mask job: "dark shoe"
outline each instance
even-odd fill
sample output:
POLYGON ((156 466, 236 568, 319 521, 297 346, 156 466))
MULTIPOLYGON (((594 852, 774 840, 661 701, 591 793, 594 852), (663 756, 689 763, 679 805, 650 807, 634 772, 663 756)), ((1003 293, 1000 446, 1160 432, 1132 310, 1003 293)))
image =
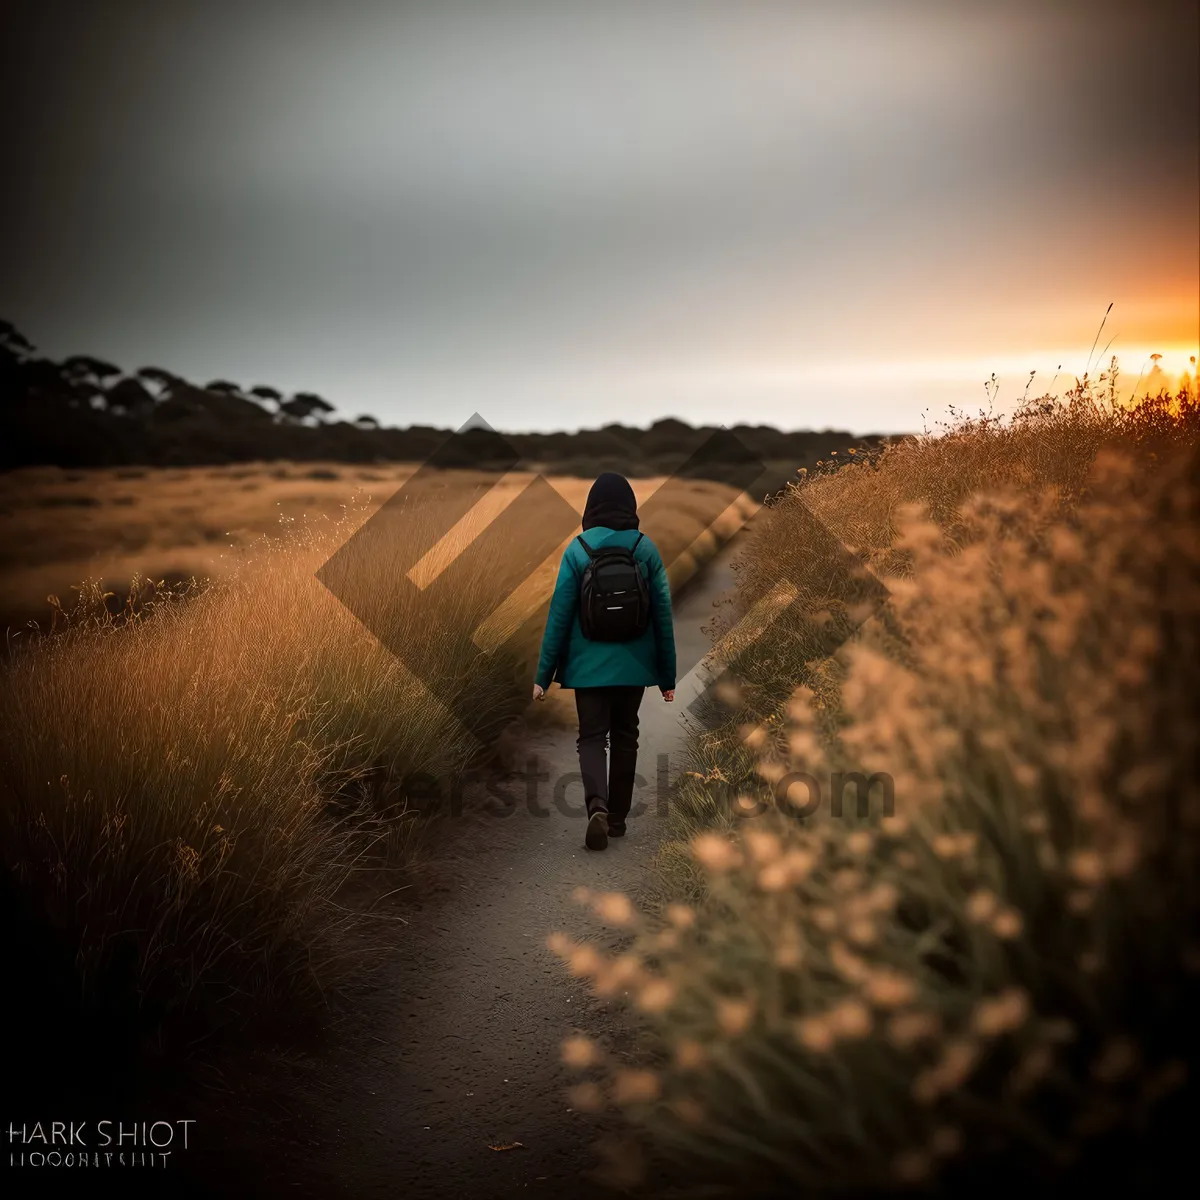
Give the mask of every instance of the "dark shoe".
POLYGON ((610 838, 619 837, 623 837, 626 832, 626 823, 622 820, 615 820, 610 817, 608 821, 608 827, 607 831, 610 838))
POLYGON ((603 850, 607 847, 608 839, 608 820, 607 813, 603 810, 597 810, 589 817, 585 838, 585 846, 590 850, 598 851, 603 850))

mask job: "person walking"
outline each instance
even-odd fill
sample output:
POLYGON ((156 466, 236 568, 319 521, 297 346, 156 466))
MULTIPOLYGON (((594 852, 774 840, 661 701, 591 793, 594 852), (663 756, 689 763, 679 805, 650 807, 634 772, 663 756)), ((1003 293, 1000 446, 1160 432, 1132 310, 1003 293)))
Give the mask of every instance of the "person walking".
POLYGON ((532 698, 542 700, 553 681, 575 692, 579 731, 577 744, 588 818, 584 843, 589 850, 605 850, 609 837, 623 837, 632 800, 638 745, 638 711, 647 687, 657 687, 666 702, 674 701, 676 661, 670 590, 662 558, 654 543, 640 531, 633 488, 622 475, 606 471, 591 485, 582 520, 582 533, 570 542, 563 555, 541 645, 532 698))

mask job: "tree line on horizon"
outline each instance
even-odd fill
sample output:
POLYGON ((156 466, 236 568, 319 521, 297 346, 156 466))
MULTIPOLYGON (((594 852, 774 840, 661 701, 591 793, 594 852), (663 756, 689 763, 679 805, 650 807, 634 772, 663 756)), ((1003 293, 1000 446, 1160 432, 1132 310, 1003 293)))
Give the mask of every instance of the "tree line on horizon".
MULTIPOLYGON (((449 441, 453 430, 420 425, 389 429, 368 413, 349 420, 339 417, 335 406, 315 393, 300 391, 289 396, 266 384, 244 386, 222 378, 199 385, 163 368, 145 367, 129 372, 105 360, 81 354, 55 361, 38 354, 36 347, 11 323, 0 320, 0 406, 7 435, 0 453, 0 470, 32 465, 77 468, 133 465, 171 467, 279 460, 361 463, 435 461, 443 467, 487 468, 512 466, 510 448, 526 463, 552 473, 587 476, 606 469, 633 474, 669 473, 708 439, 716 427, 695 427, 673 417, 656 421, 646 429, 618 424, 572 432, 497 434, 483 428, 449 441)), ((766 425, 737 424, 729 430, 748 453, 791 473, 845 447, 873 448, 888 440, 884 435, 858 435, 836 430, 784 432, 766 425)), ((690 474, 733 481, 739 469, 716 458, 695 464, 690 474)))

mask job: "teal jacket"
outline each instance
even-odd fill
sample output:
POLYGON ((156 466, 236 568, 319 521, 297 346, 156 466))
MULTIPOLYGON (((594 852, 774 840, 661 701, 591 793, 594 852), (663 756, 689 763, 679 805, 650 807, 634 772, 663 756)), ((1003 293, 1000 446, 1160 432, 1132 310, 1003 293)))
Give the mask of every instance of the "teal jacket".
MULTIPOLYGON (((656 687, 667 691, 675 688, 676 659, 669 584, 661 555, 649 538, 643 536, 633 555, 646 576, 651 600, 651 620, 645 633, 633 641, 616 643, 591 641, 583 636, 579 618, 579 603, 582 574, 590 559, 578 540, 573 538, 562 558, 542 641, 535 682, 546 690, 554 679, 567 689, 618 685, 656 687)), ((584 534, 593 551, 607 545, 632 547, 638 536, 638 530, 618 531, 595 525, 584 534)))

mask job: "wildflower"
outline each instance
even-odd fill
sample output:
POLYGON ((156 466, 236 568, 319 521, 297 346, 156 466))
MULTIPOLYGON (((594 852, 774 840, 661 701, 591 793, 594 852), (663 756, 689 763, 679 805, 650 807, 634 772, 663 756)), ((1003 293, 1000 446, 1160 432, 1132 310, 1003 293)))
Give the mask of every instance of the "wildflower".
POLYGON ((676 928, 683 929, 689 928, 694 924, 696 915, 693 909, 684 904, 674 903, 669 905, 666 911, 667 918, 676 928))
POLYGON ((1068 564, 1079 563, 1084 558, 1082 545, 1079 538, 1075 533, 1064 526, 1060 525, 1052 529, 1049 536, 1049 543, 1051 552, 1058 561, 1068 564))
POLYGON ((809 707, 814 695, 811 689, 805 685, 801 685, 794 690, 788 703, 788 714, 791 720, 797 723, 804 723, 810 716, 809 707))
POLYGON ((838 920, 836 912, 828 906, 818 906, 812 910, 811 917, 817 928, 825 932, 831 932, 837 928, 838 920))
POLYGON ((670 1007, 674 1000, 676 992, 675 986, 669 981, 664 979, 654 979, 647 983, 640 991, 638 997, 638 1007, 643 1011, 649 1013, 661 1013, 670 1007))
POLYGON ((1073 853, 1068 862, 1070 872, 1076 879, 1085 884, 1094 885, 1098 884, 1104 879, 1104 862, 1100 855, 1094 850, 1081 850, 1073 853))
POLYGON ((894 1015, 888 1023, 887 1032, 888 1038, 897 1048, 906 1049, 919 1041, 936 1037, 941 1030, 941 1023, 935 1014, 924 1012, 908 1012, 894 1015))
POLYGON ((613 1099, 619 1106, 651 1103, 660 1095, 660 1079, 652 1070, 625 1068, 616 1073, 613 1084, 613 1099))
POLYGON ((762 725, 747 725, 740 726, 739 732, 744 744, 751 749, 759 749, 765 741, 767 734, 762 725))
POLYGON ((974 1011, 972 1022, 974 1029, 983 1036, 995 1036, 1019 1027, 1029 1015, 1029 997, 1022 988, 1010 988, 994 997, 981 1000, 974 1011))
POLYGON ((793 761, 797 764, 803 764, 819 757, 819 743, 811 731, 805 728, 793 730, 788 739, 788 750, 793 761))
POLYGON ((687 1071, 699 1069, 706 1061, 707 1055, 703 1046, 693 1039, 683 1039, 675 1046, 675 1064, 681 1070, 687 1071))
POLYGON ((980 923, 986 923, 992 920, 999 910, 999 900, 995 893, 986 889, 979 889, 972 893, 968 898, 966 906, 967 915, 973 921, 980 923))
POLYGON ((859 1000, 849 997, 836 1005, 827 1013, 827 1020, 835 1035, 842 1038, 853 1039, 864 1037, 870 1032, 872 1025, 871 1011, 859 1000))
MULTIPOLYGON (((764 760, 758 762, 755 768, 757 774, 769 783, 776 784, 787 772, 783 764, 774 759, 764 760)), ((755 802, 750 800, 750 806, 754 806, 755 802)))
POLYGON ((1043 812, 1026 812, 1025 816, 1021 818, 1021 827, 1026 829, 1028 833, 1045 833, 1050 824, 1043 812))
POLYGON ((607 965, 607 972, 612 983, 617 987, 628 986, 638 981, 642 974, 642 962, 636 954, 628 953, 619 956, 607 965))
POLYGON ((575 903, 582 905, 587 905, 591 903, 593 895, 591 889, 585 886, 577 886, 572 893, 572 898, 575 903))
POLYGON ((889 968, 883 968, 871 972, 866 981, 866 991, 869 999, 879 1008, 897 1008, 913 1001, 916 995, 916 987, 913 980, 897 971, 889 968))
POLYGON ((861 887, 863 880, 862 872, 856 869, 846 868, 836 872, 832 880, 834 890, 844 895, 848 894, 857 890, 861 887))
POLYGON ((908 831, 909 823, 907 818, 899 815, 885 816, 880 822, 880 827, 884 833, 891 837, 899 837, 908 831))
POLYGON ((999 912, 992 922, 992 928, 996 935, 1005 940, 1010 940, 1019 936, 1023 928, 1023 919, 1020 913, 1010 907, 999 912))
POLYGON ((861 918, 851 922, 847 928, 846 935, 850 941, 859 946, 865 946, 873 944, 878 938, 878 932, 874 923, 869 918, 861 918))
POLYGON ((1027 789, 1032 789, 1038 783, 1039 773, 1036 767, 1026 762, 1019 760, 1014 760, 1011 765, 1013 776, 1018 784, 1027 789))
POLYGON ((816 864, 816 856, 809 850, 795 848, 788 851, 783 860, 792 881, 801 882, 809 875, 816 864))
POLYGON ((815 1053, 827 1052, 833 1046, 835 1039, 834 1031, 828 1020, 819 1016, 811 1016, 799 1019, 794 1026, 797 1038, 804 1047, 815 1053))
POLYGON ((609 892, 602 894, 595 899, 593 906, 596 913, 601 919, 610 924, 621 927, 629 926, 634 922, 636 915, 633 905, 628 896, 620 892, 609 892))
POLYGON ((939 1067, 947 1086, 945 1090, 954 1090, 964 1082, 973 1068, 979 1056, 979 1048, 975 1042, 961 1038, 952 1040, 946 1044, 939 1067))
POLYGON ((781 860, 769 864, 760 871, 758 877, 758 885, 764 892, 775 892, 785 890, 790 884, 791 876, 786 862, 781 860))
POLYGON ((728 840, 715 833, 705 833, 697 837, 692 844, 693 855, 704 867, 715 873, 725 872, 735 866, 738 860, 738 855, 728 840))
POLYGON ((584 944, 574 947, 568 954, 568 968, 571 974, 577 977, 583 977, 600 974, 604 967, 604 960, 597 950, 591 945, 584 944))
POLYGON ((869 970, 864 960, 848 950, 842 942, 833 942, 830 947, 830 956, 833 966, 844 978, 856 982, 863 982, 869 977, 869 970))
POLYGON ((562 1042, 561 1055, 564 1064, 570 1067, 578 1069, 584 1069, 594 1065, 599 1059, 598 1048, 592 1040, 581 1034, 567 1038, 562 1042))
POLYGON ((874 843, 873 835, 867 830, 856 830, 847 836, 845 845, 848 852, 855 857, 864 857, 870 853, 874 843))
POLYGON ((800 943, 792 937, 782 941, 776 948, 774 957, 775 965, 781 969, 790 970, 799 967, 803 960, 803 952, 800 943))
POLYGON ((603 961, 601 965, 593 974, 592 986, 595 994, 601 997, 611 997, 626 989, 634 973, 628 961, 631 956, 623 956, 624 962, 620 959, 613 961, 603 961))
POLYGON ((932 841, 931 847, 937 856, 944 859, 950 859, 958 856, 960 844, 958 838, 949 834, 937 835, 932 841))
POLYGON ((1003 751, 1007 745, 1007 740, 1003 731, 996 729, 987 729, 980 732, 979 737, 980 743, 987 749, 994 752, 1003 751))
POLYGON ((752 830, 744 834, 744 840, 754 861, 761 863, 771 863, 780 856, 780 842, 778 836, 771 832, 752 830))
POLYGON ((919 1073, 914 1080, 912 1092, 915 1099, 924 1104, 932 1103, 939 1095, 955 1090, 963 1084, 977 1061, 978 1049, 976 1044, 966 1039, 955 1039, 946 1043, 941 1058, 937 1064, 919 1073))
POLYGON ((735 1037, 743 1033, 748 1027, 753 1015, 753 1006, 748 1000, 726 999, 720 1001, 717 1006, 717 1012, 718 1024, 727 1037, 735 1037))

